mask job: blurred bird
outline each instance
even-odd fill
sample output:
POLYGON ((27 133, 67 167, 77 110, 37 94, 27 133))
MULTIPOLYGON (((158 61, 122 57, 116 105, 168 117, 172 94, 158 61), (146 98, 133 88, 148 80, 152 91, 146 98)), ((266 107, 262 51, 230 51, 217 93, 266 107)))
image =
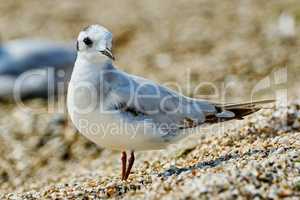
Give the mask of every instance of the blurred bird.
POLYGON ((54 95, 55 90, 50 90, 50 88, 56 88, 57 82, 62 81, 60 82, 67 81, 70 79, 71 72, 76 58, 76 50, 74 46, 62 43, 38 39, 19 39, 17 40, 11 41, 0 45, 0 100, 10 100, 17 96, 22 99, 40 97, 45 98, 49 95, 54 95), (62 71, 61 76, 58 76, 58 71, 62 71), (16 85, 17 83, 20 87, 16 89, 16 85))
POLYGON ((127 180, 131 171, 135 159, 134 152, 140 150, 149 150, 165 148, 169 144, 173 143, 196 131, 197 127, 206 124, 216 123, 236 119, 241 119, 245 116, 260 110, 260 104, 273 102, 268 100, 249 103, 231 104, 224 105, 202 100, 190 98, 177 93, 174 91, 147 79, 129 74, 118 69, 113 63, 114 57, 112 51, 112 33, 105 28, 99 25, 91 25, 80 32, 77 41, 77 57, 69 85, 67 99, 67 105, 70 117, 75 126, 82 134, 95 143, 103 147, 122 151, 121 162, 122 160, 122 180, 127 180), (127 150, 131 152, 127 167, 127 150))

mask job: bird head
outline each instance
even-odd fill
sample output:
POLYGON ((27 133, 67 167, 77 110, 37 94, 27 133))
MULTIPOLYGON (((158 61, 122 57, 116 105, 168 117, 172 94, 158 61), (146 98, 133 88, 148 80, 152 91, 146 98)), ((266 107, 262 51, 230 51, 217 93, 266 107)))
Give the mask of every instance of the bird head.
POLYGON ((90 54, 94 56, 104 56, 113 60, 115 59, 112 53, 112 33, 105 28, 105 27, 98 25, 90 25, 82 30, 79 34, 77 41, 77 51, 81 53, 84 52, 82 53, 90 54))

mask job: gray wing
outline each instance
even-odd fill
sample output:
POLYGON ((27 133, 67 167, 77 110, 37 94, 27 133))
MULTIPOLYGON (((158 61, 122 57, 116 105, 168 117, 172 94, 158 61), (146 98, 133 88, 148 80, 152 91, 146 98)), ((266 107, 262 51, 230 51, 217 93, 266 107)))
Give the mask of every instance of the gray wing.
POLYGON ((140 77, 134 76, 118 70, 114 70, 107 73, 104 77, 109 91, 108 96, 112 95, 117 97, 117 102, 112 101, 112 109, 118 109, 124 112, 129 117, 135 118, 150 119, 156 124, 157 124, 178 129, 189 128, 197 126, 205 121, 206 116, 211 115, 216 113, 216 109, 214 105, 207 102, 186 97, 174 91, 149 80, 140 77))

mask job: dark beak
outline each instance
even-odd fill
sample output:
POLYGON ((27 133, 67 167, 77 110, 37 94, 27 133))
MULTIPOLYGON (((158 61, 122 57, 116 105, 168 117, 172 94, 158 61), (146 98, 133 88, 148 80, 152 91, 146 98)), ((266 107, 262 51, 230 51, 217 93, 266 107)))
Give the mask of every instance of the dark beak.
POLYGON ((115 58, 112 53, 110 49, 106 48, 105 50, 101 51, 100 52, 104 55, 105 55, 110 58, 110 59, 115 60, 115 58))
POLYGON ((77 40, 76 45, 76 50, 79 51, 79 42, 77 40))

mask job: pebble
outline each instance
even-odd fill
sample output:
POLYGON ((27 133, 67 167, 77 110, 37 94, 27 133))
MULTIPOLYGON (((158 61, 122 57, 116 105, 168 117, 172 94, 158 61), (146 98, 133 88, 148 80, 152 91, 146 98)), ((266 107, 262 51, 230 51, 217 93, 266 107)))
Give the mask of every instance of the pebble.
MULTIPOLYGON (((298 198, 300 191, 300 169, 299 130, 293 126, 298 118, 293 113, 298 113, 300 107, 291 104, 289 120, 294 123, 286 124, 282 115, 283 111, 277 112, 281 115, 272 116, 271 112, 259 114, 259 120, 253 120, 256 116, 244 121, 245 125, 240 128, 229 130, 225 133, 226 138, 213 135, 207 135, 191 148, 185 147, 184 141, 176 146, 160 152, 139 152, 137 162, 129 181, 123 182, 119 180, 119 153, 104 151, 77 134, 64 135, 66 130, 72 131, 66 127, 64 117, 48 114, 38 116, 29 122, 45 125, 39 127, 38 134, 28 134, 28 129, 17 131, 13 125, 7 129, 11 132, 0 140, 0 153, 1 157, 0 172, 0 199, 80 199, 127 198, 127 199, 148 197, 152 199, 171 199, 178 196, 182 199, 217 198, 234 199, 238 197, 252 199, 259 199, 298 198), (178 157, 174 149, 188 149, 178 157), (42 140, 42 145, 32 146, 32 144, 38 144, 42 140), (26 135, 26 140, 21 139, 26 135)), ((23 116, 18 115, 19 122, 25 121, 34 115, 23 116)))

